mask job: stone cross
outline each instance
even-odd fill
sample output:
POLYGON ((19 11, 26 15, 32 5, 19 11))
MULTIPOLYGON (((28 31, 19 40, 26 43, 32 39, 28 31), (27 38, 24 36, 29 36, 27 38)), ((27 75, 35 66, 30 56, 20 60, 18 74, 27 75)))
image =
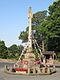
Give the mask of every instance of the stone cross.
POLYGON ((32 18, 31 19, 33 18, 32 9, 33 8, 29 7, 28 12, 28 18, 32 18))
POLYGON ((28 12, 28 18, 29 22, 28 20, 29 26, 29 36, 28 36, 29 48, 32 48, 32 20, 33 16, 31 7, 29 7, 28 12))
MULTIPOLYGON (((28 40, 28 44, 29 44, 27 48, 27 51, 25 55, 25 59, 28 59, 30 61, 28 62, 33 62, 31 60, 32 58, 35 59, 35 56, 33 52, 32 43, 32 20, 33 16, 31 7, 29 7, 28 12, 28 17, 29 27, 28 40)), ((28 64, 30 65, 30 63, 28 64)))

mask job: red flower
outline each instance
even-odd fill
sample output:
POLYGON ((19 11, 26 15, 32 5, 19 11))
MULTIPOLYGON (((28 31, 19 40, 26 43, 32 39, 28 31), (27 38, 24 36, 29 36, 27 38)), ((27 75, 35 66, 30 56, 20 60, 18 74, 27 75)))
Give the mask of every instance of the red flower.
POLYGON ((34 64, 36 65, 36 60, 34 60, 34 64))
POLYGON ((22 61, 18 62, 21 64, 22 64, 22 61))
POLYGON ((28 61, 26 61, 28 60, 24 61, 24 64, 28 65, 28 61))
POLYGON ((45 71, 48 71, 48 68, 45 68, 45 71))
POLYGON ((40 60, 36 62, 38 63, 36 64, 40 64, 40 60))

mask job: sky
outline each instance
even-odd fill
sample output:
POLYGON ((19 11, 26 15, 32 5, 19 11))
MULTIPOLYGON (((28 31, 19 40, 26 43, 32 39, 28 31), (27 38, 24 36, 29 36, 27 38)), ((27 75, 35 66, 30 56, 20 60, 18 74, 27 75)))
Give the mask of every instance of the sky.
POLYGON ((8 47, 9 47, 14 44, 18 45, 23 44, 20 42, 22 41, 18 39, 20 32, 24 31, 25 29, 28 25, 28 8, 31 7, 32 7, 33 13, 35 13, 39 11, 48 10, 49 5, 53 4, 54 1, 57 1, 55 0, 0 0, 0 40, 3 41, 1 40, 5 41, 5 45, 8 47))

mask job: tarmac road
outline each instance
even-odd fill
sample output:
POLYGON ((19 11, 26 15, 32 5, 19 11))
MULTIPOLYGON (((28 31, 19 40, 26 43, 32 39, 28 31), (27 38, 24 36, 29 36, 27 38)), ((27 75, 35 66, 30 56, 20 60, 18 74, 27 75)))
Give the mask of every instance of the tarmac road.
POLYGON ((50 75, 43 75, 31 76, 18 75, 14 75, 8 74, 4 72, 4 66, 5 64, 9 65, 13 65, 13 62, 12 64, 10 63, 0 63, 0 80, 60 80, 60 67, 57 67, 56 70, 57 72, 50 75))

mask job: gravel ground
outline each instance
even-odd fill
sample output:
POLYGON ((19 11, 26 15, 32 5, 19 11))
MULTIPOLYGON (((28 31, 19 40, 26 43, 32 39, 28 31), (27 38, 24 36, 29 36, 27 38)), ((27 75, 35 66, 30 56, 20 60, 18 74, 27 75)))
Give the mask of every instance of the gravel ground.
POLYGON ((5 73, 4 72, 4 66, 5 64, 9 65, 13 65, 10 63, 2 63, 4 64, 0 63, 0 80, 60 80, 60 68, 58 66, 56 69, 57 72, 53 74, 49 75, 42 75, 34 76, 30 76, 18 75, 13 75, 5 73))

